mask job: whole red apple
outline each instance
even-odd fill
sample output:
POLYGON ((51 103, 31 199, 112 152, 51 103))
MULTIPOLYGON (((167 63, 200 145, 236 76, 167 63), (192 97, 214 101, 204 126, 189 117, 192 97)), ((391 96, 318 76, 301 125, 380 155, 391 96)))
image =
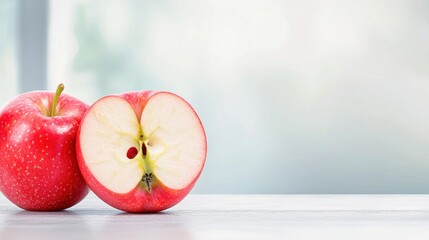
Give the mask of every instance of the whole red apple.
POLYGON ((82 117, 87 110, 88 106, 79 100, 66 94, 60 95, 64 87, 61 83, 56 93, 40 91, 30 92, 19 95, 7 103, 0 112, 0 190, 8 199, 21 208, 28 210, 41 211, 54 211, 69 208, 83 199, 88 194, 88 189, 81 174, 76 160, 75 143, 76 136, 82 117))
POLYGON ((207 144, 204 129, 199 118, 191 106, 182 98, 172 93, 166 92, 142 91, 104 97, 94 103, 89 109, 83 118, 77 137, 76 147, 79 166, 85 179, 92 191, 108 204, 118 209, 129 212, 157 212, 173 206, 183 199, 190 191, 200 175, 206 159, 207 144))

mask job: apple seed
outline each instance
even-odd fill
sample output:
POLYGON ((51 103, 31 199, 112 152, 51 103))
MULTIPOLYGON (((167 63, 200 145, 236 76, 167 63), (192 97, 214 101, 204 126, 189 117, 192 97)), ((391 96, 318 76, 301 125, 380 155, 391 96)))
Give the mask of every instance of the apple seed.
POLYGON ((142 145, 142 152, 143 156, 146 156, 147 152, 147 148, 144 142, 142 145))
POLYGON ((138 154, 138 150, 134 147, 132 147, 128 149, 127 154, 128 159, 132 159, 138 154))

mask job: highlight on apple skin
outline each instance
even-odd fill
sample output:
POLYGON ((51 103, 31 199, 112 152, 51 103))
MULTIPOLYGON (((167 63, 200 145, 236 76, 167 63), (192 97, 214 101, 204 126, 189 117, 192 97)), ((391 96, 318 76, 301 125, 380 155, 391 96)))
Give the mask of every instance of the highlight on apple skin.
POLYGON ((88 107, 85 103, 71 96, 64 94, 60 95, 64 87, 61 83, 56 93, 42 91, 28 92, 17 96, 5 105, 0 112, 0 190, 9 200, 22 209, 37 211, 54 211, 66 209, 76 204, 88 194, 88 188, 81 174, 77 163, 75 147, 76 135, 82 118, 88 107))
POLYGON ((101 98, 92 105, 83 117, 77 136, 76 147, 78 163, 82 174, 91 190, 106 203, 118 209, 129 212, 157 212, 172 207, 184 198, 191 190, 200 175, 206 160, 207 144, 205 132, 202 123, 193 108, 182 98, 170 92, 141 91, 108 96, 101 98))

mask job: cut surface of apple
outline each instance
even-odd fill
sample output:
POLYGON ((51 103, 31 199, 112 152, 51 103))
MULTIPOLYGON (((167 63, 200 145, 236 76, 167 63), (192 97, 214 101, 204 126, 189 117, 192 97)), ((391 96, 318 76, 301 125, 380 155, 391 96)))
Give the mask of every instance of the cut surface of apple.
POLYGON ((80 150, 86 166, 98 182, 114 193, 124 194, 131 191, 142 183, 150 193, 153 182, 158 181, 168 188, 175 190, 183 189, 190 185, 200 173, 205 161, 206 153, 206 137, 200 120, 191 106, 179 96, 166 92, 158 92, 149 98, 144 105, 140 116, 130 102, 119 96, 107 96, 94 103, 86 114, 81 124, 80 133, 80 150))

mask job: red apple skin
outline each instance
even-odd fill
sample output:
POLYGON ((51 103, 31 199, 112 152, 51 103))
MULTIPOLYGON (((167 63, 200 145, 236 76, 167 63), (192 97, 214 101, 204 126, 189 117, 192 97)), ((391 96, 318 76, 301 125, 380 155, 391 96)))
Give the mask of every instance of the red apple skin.
POLYGON ((49 116, 54 94, 49 92, 30 92, 19 95, 7 103, 0 112, 0 191, 12 202, 22 209, 34 211, 57 211, 71 207, 83 199, 88 194, 88 188, 79 170, 76 158, 75 145, 76 136, 82 117, 87 110, 88 106, 76 98, 63 94, 59 97, 54 118, 49 116))
MULTIPOLYGON (((147 191, 143 183, 140 182, 134 189, 127 193, 123 194, 116 193, 111 191, 102 185, 94 176, 86 165, 83 156, 80 145, 80 128, 79 130, 76 143, 77 157, 80 169, 89 187, 98 197, 111 206, 120 210, 133 213, 152 213, 161 211, 169 208, 180 202, 192 189, 201 174, 204 164, 202 166, 198 174, 195 178, 186 188, 177 190, 169 188, 162 184, 158 179, 154 179, 151 192, 147 191)), ((159 93, 170 94, 172 93, 165 92, 149 91, 131 92, 125 93, 117 96, 121 97, 129 102, 135 112, 139 122, 144 108, 149 99, 159 93)), ((205 144, 205 151, 207 154, 207 144, 205 144)), ((201 129, 203 127, 201 120, 200 122, 201 129)))

